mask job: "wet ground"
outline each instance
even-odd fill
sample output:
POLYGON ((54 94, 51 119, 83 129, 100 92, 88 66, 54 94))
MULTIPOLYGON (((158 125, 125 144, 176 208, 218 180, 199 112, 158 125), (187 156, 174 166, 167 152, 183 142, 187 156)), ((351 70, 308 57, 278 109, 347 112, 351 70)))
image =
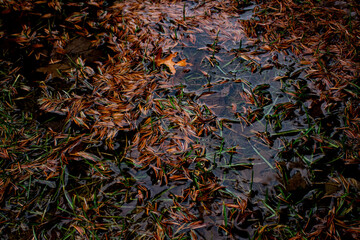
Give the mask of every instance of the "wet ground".
MULTIPOLYGON (((161 1, 156 3, 143 1, 72 3, 46 2, 31 3, 7 1, 2 7, 1 33, 2 57, 1 117, 2 153, 1 230, 5 239, 31 238, 46 239, 117 239, 253 239, 271 234, 280 239, 301 236, 300 231, 314 233, 327 221, 327 213, 337 206, 333 201, 343 201, 337 211, 342 213, 339 220, 357 219, 358 164, 347 165, 339 159, 348 158, 342 149, 345 136, 340 130, 348 124, 339 113, 348 106, 337 103, 335 108, 321 98, 316 81, 310 76, 313 72, 312 62, 287 49, 273 49, 264 39, 250 36, 251 30, 261 35, 263 28, 249 29, 249 22, 260 19, 254 14, 261 6, 255 3, 224 1, 161 1)), ((355 237, 355 230, 342 236, 355 237)))

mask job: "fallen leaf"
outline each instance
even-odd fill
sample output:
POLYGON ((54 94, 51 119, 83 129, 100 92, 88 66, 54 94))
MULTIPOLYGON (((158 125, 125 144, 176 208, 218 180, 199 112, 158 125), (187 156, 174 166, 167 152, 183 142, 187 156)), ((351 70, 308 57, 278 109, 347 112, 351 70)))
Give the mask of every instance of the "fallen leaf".
POLYGON ((94 161, 95 162, 99 162, 100 160, 100 158, 93 154, 87 152, 81 151, 79 152, 77 152, 74 154, 73 155, 82 157, 88 160, 94 161))
POLYGON ((267 51, 271 51, 272 49, 269 45, 265 45, 260 48, 267 51))
POLYGON ((175 65, 185 67, 188 65, 192 66, 191 65, 193 64, 187 62, 186 59, 184 59, 180 61, 175 64, 175 65))
POLYGON ((247 61, 250 61, 252 59, 248 56, 243 54, 240 54, 239 57, 240 57, 247 61))
POLYGON ((50 13, 49 13, 42 15, 41 19, 42 18, 51 18, 53 15, 50 13))
POLYGON ((177 52, 171 54, 167 57, 163 59, 161 59, 161 57, 162 49, 160 49, 155 59, 156 66, 158 67, 162 65, 163 64, 167 66, 172 74, 175 74, 176 70, 175 71, 174 65, 176 64, 173 60, 173 58, 177 56, 177 52))
POLYGON ((161 66, 162 64, 166 65, 169 69, 172 75, 176 73, 175 66, 174 68, 175 65, 184 67, 188 65, 191 65, 191 63, 187 63, 186 60, 187 59, 184 59, 176 63, 173 60, 173 58, 177 56, 177 52, 173 53, 170 54, 170 55, 163 59, 161 59, 161 55, 162 51, 160 48, 160 50, 155 58, 155 63, 157 67, 161 66))
POLYGON ((66 63, 57 63, 55 64, 51 64, 47 66, 38 68, 36 70, 37 72, 41 72, 45 74, 52 74, 52 77, 62 77, 61 72, 61 71, 70 69, 72 67, 66 63))
POLYGON ((275 81, 280 80, 284 78, 287 78, 289 76, 276 76, 273 80, 275 81))
POLYGON ((308 65, 312 63, 311 61, 307 61, 303 60, 305 61, 300 61, 300 64, 304 65, 308 65))
POLYGON ((74 225, 72 225, 79 233, 81 236, 84 236, 84 229, 81 227, 74 225))
POLYGON ((203 75, 207 77, 209 77, 209 74, 206 72, 202 70, 200 70, 203 75))

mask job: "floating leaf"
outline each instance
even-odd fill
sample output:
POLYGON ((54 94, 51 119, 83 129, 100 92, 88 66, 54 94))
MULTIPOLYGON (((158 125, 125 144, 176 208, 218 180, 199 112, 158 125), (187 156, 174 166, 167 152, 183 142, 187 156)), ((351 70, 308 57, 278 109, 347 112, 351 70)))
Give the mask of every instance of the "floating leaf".
POLYGON ((188 65, 192 65, 192 64, 187 62, 186 59, 184 59, 176 63, 177 67, 178 66, 186 67, 188 65))
POLYGON ((184 59, 176 63, 173 60, 173 58, 177 56, 177 52, 173 53, 170 54, 170 55, 163 59, 161 59, 161 55, 162 51, 161 48, 155 59, 155 63, 157 67, 161 66, 162 64, 166 65, 169 69, 172 75, 176 73, 175 66, 174 68, 175 65, 184 67, 188 65, 192 65, 189 63, 187 63, 186 59, 184 59))

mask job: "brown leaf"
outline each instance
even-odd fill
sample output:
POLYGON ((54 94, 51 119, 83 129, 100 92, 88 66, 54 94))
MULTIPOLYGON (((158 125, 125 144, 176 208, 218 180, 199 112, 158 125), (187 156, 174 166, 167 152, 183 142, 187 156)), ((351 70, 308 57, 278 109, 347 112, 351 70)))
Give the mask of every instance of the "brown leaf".
POLYGON ((100 161, 99 157, 98 157, 95 155, 87 152, 79 151, 81 152, 77 152, 74 154, 73 155, 82 157, 88 160, 90 160, 96 162, 100 161))
POLYGON ((243 54, 240 54, 239 57, 240 57, 247 61, 250 61, 252 59, 248 56, 243 54))
POLYGON ((284 78, 287 78, 289 76, 276 76, 273 80, 275 81, 280 80, 284 78))
POLYGON ((84 236, 84 229, 81 227, 74 225, 72 225, 79 233, 81 236, 84 236))
POLYGON ((309 61, 303 60, 304 61, 300 61, 300 64, 304 65, 308 65, 312 63, 313 62, 309 61))
POLYGON ((272 49, 269 45, 265 45, 260 48, 267 51, 271 51, 272 49))
POLYGON ((61 72, 63 70, 67 70, 71 68, 71 66, 66 63, 57 63, 55 64, 51 64, 47 66, 38 68, 36 70, 37 72, 41 72, 45 74, 52 74, 52 77, 62 77, 61 72))
POLYGON ((53 15, 50 13, 49 13, 42 15, 41 19, 42 18, 51 18, 53 15))

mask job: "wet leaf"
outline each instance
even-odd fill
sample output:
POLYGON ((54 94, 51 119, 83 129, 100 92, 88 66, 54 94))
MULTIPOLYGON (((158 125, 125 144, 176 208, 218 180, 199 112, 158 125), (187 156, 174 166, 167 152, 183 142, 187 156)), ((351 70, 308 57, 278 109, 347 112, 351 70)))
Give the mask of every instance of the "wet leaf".
POLYGON ((157 67, 161 66, 162 64, 166 65, 171 73, 171 74, 175 74, 176 72, 175 65, 185 67, 188 65, 192 65, 189 63, 187 63, 186 59, 180 60, 180 61, 176 63, 172 60, 177 56, 177 52, 173 53, 172 53, 168 56, 162 59, 161 60, 161 56, 162 50, 160 50, 157 55, 155 59, 155 63, 157 67))
POLYGON ((327 195, 333 194, 334 193, 340 190, 341 189, 340 185, 336 183, 331 181, 332 182, 329 182, 325 183, 325 191, 327 195))
POLYGON ((292 176, 288 181, 286 185, 286 189, 289 191, 294 191, 300 189, 305 189, 307 186, 308 185, 307 182, 301 174, 302 173, 298 172, 292 176))
POLYGON ((85 236, 84 235, 85 232, 83 228, 75 225, 72 225, 78 232, 81 236, 85 236))
POLYGON ((73 155, 82 157, 89 160, 96 162, 99 162, 100 160, 100 158, 95 155, 91 153, 80 151, 82 152, 77 152, 73 154, 73 155))
POLYGON ((311 61, 307 61, 303 60, 304 61, 300 61, 300 64, 304 65, 308 65, 312 63, 311 61))

